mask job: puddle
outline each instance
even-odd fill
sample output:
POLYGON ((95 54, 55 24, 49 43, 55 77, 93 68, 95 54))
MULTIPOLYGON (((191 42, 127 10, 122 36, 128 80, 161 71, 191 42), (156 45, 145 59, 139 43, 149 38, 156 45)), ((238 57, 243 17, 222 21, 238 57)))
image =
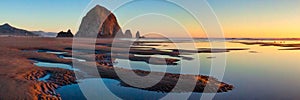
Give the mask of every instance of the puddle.
POLYGON ((65 59, 76 60, 80 62, 86 62, 86 60, 77 58, 64 56, 63 54, 67 54, 69 52, 64 52, 52 50, 48 50, 40 49, 36 51, 39 52, 43 52, 48 53, 55 54, 60 58, 65 59))
POLYGON ((66 54, 68 52, 64 52, 53 50, 40 49, 35 51, 40 52, 41 52, 55 54, 66 54))
POLYGON ((65 54, 69 52, 64 52, 56 50, 40 49, 36 50, 21 50, 24 52, 34 52, 45 53, 58 54, 56 55, 61 54, 65 54))
POLYGON ((80 85, 76 84, 65 86, 62 87, 57 89, 56 92, 60 94, 63 100, 72 100, 75 98, 77 98, 79 100, 86 100, 86 98, 84 94, 82 93, 81 88, 86 88, 82 90, 88 89, 89 90, 84 92, 87 92, 89 94, 94 94, 95 96, 91 98, 94 99, 100 99, 97 97, 100 97, 106 94, 107 93, 103 93, 103 90, 104 92, 107 87, 112 93, 120 98, 125 99, 134 99, 138 100, 141 99, 145 99, 145 95, 146 97, 147 95, 148 99, 154 99, 152 100, 158 99, 166 95, 165 93, 160 93, 151 91, 147 91, 133 88, 125 87, 121 86, 119 81, 111 79, 92 78, 90 79, 86 79, 77 81, 84 87, 80 87, 78 86, 80 85), (99 81, 103 81, 106 86, 106 87, 103 87, 99 86, 98 82, 101 82, 99 81), (134 96, 134 97, 131 95, 140 95, 138 96, 134 96))
POLYGON ((68 64, 59 63, 45 62, 36 60, 32 60, 34 61, 34 65, 41 67, 57 68, 68 69, 69 70, 78 71, 78 69, 74 68, 70 65, 68 64))
POLYGON ((63 55, 58 55, 59 58, 65 59, 76 60, 80 62, 86 62, 86 60, 85 59, 81 59, 73 57, 67 57, 63 55))
POLYGON ((73 59, 78 61, 81 62, 86 62, 86 60, 77 58, 64 56, 63 54, 67 54, 69 52, 64 52, 56 50, 41 49, 37 49, 39 50, 23 50, 21 51, 28 52, 37 52, 48 53, 57 55, 59 58, 65 59, 69 59, 73 60, 73 59))
POLYGON ((40 81, 47 82, 47 81, 51 76, 51 74, 49 73, 44 76, 38 79, 38 81, 40 81))

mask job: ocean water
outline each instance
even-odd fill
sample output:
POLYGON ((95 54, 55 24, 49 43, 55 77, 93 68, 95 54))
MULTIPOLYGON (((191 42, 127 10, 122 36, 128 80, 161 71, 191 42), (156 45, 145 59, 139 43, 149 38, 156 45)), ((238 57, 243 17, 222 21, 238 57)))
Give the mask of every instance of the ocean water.
MULTIPOLYGON (((249 50, 244 50, 221 53, 202 53, 184 54, 180 56, 195 58, 191 60, 177 58, 182 60, 176 65, 154 65, 143 62, 132 61, 121 59, 116 59, 114 66, 119 67, 151 71, 188 74, 197 74, 215 76, 210 74, 212 67, 218 68, 219 67, 226 68, 221 74, 224 74, 221 80, 226 83, 232 84, 235 88, 231 91, 224 93, 217 93, 214 98, 216 100, 230 100, 234 99, 251 100, 256 99, 261 100, 272 99, 270 100, 285 99, 293 99, 300 98, 298 91, 300 88, 300 79, 296 77, 300 76, 300 61, 296 58, 300 58, 300 50, 278 50, 285 48, 283 47, 252 45, 248 45, 231 42, 234 40, 228 40, 224 42, 220 41, 209 42, 204 40, 199 40, 195 43, 188 41, 173 43, 148 43, 151 44, 159 44, 162 46, 152 46, 158 49, 163 50, 178 48, 188 50, 193 50, 196 48, 222 48, 224 45, 227 48, 246 48, 249 50), (219 63, 213 61, 224 61, 224 66, 212 66, 210 65, 214 63, 219 63), (200 73, 196 73, 192 70, 199 70, 200 73), (184 68, 185 72, 181 72, 184 68)), ((158 99, 163 97, 169 93, 162 93, 125 87, 120 86, 119 81, 110 79, 85 79, 78 81, 82 84, 88 84, 93 87, 94 82, 103 81, 106 87, 98 88, 99 90, 107 88, 115 95, 122 99, 158 99)), ((66 100, 70 100, 74 97, 78 99, 86 99, 84 95, 77 84, 64 86, 56 91, 61 94, 62 98, 66 100)), ((193 93, 189 99, 200 99, 202 93, 193 93)), ((93 92, 89 93, 101 96, 105 96, 105 93, 96 93, 93 92)), ((264 42, 283 42, 278 40, 264 40, 264 42)), ((299 41, 283 41, 286 43, 300 43, 299 41)), ((164 55, 151 55, 154 57, 171 57, 164 55)), ((241 40, 239 41, 253 42, 262 40, 241 40)), ((138 55, 142 57, 146 55, 138 55)))

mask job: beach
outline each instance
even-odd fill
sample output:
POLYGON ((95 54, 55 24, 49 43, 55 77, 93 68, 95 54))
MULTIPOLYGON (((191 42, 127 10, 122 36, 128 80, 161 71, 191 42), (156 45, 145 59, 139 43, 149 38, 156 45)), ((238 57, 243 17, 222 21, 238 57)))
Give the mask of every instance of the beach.
MULTIPOLYGON (((4 96, 0 96, 1 99, 35 99, 33 100, 42 99, 61 99, 60 94, 55 92, 57 88, 68 85, 77 83, 74 72, 76 70, 72 68, 44 67, 39 66, 38 62, 45 64, 45 63, 54 64, 63 64, 72 65, 72 59, 62 59, 59 55, 70 56, 73 51, 67 48, 72 48, 72 38, 52 38, 30 37, 1 37, 0 41, 1 65, 0 69, 1 71, 0 80, 5 82, 0 83, 1 88, 0 93, 4 96), (41 79, 47 76, 49 78, 41 79)), ((203 75, 199 75, 185 74, 185 79, 196 82, 196 86, 193 92, 203 92, 206 85, 209 79, 211 80, 212 88, 209 92, 225 92, 234 88, 233 86, 219 81, 211 77, 203 75)), ((122 86, 135 88, 122 82, 114 71, 117 70, 121 71, 124 76, 130 77, 126 73, 131 70, 115 67, 109 65, 110 62, 98 62, 96 64, 99 72, 102 78, 105 78, 117 80, 121 82, 122 86)), ((155 72, 156 75, 164 75, 162 81, 154 87, 146 88, 139 88, 143 90, 167 92, 171 91, 175 85, 180 75, 181 74, 166 73, 165 75, 160 72, 155 72)), ((76 62, 84 66, 89 66, 95 58, 90 58, 88 51, 87 53, 76 58, 84 59, 87 61, 82 63, 76 62)), ((145 51, 151 54, 159 53, 167 55, 173 55, 168 52, 155 50, 149 51, 145 51)), ((104 50, 108 52, 110 51, 109 46, 96 46, 96 50, 103 51, 104 50)), ((147 75, 150 72, 141 70, 133 70, 137 74, 143 76, 147 75)), ((111 43, 112 39, 102 39, 97 41, 97 43, 105 44, 111 43)), ((84 43, 77 49, 83 49, 92 48, 93 45, 84 43)), ((174 58, 167 58, 166 61, 171 63, 178 62, 174 58)), ((185 88, 177 89, 177 92, 188 92, 185 88)), ((101 54, 97 55, 95 60, 103 60, 101 54)), ((82 78, 93 78, 94 75, 85 76, 82 72, 82 78)), ((140 57, 131 56, 133 61, 137 61, 140 57)), ((154 60, 153 64, 161 64, 159 60, 154 60)), ((141 50, 130 50, 133 52, 141 53, 141 50)), ((193 83, 184 83, 188 85, 193 83)), ((122 48, 118 48, 119 50, 123 50, 122 48)), ((142 80, 140 84, 144 84, 142 80)), ((117 55, 120 56, 124 57, 124 55, 117 55)), ((145 59, 140 61, 146 61, 145 59)), ((162 58, 154 58, 158 59, 162 58)))

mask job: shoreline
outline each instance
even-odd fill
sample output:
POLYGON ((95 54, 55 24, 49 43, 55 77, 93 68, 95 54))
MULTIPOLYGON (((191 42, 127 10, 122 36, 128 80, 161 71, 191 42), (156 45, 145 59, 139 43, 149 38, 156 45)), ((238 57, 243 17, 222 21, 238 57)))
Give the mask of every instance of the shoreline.
MULTIPOLYGON (((55 92, 56 89, 62 86, 72 84, 76 84, 75 75, 73 71, 59 68, 47 68, 35 66, 30 59, 36 59, 49 62, 54 62, 66 64, 72 64, 72 60, 68 59, 63 59, 54 54, 51 54, 43 52, 39 52, 23 51, 26 50, 39 50, 39 49, 60 51, 65 52, 71 53, 70 50, 65 49, 72 47, 72 43, 73 39, 69 38, 57 39, 58 38, 17 37, 0 37, 0 54, 2 55, 0 58, 0 71, 2 72, 0 75, 0 81, 3 81, 0 86, 3 87, 0 91, 0 99, 16 99, 21 98, 34 100, 43 99, 48 99, 61 100, 60 95, 55 92), (47 73, 51 73, 50 78, 45 82, 38 81, 38 79, 46 75, 47 73)), ((173 74, 167 73, 163 79, 163 81, 158 84, 156 88, 148 88, 142 90, 169 92, 178 80, 179 74, 173 74)), ((103 77, 118 80, 126 87, 131 87, 130 85, 122 83, 118 77, 111 66, 107 66, 98 64, 98 71, 103 77)), ((203 85, 206 85, 208 77, 203 75, 199 76, 191 75, 184 75, 189 80, 193 80, 197 79, 197 88, 195 88, 195 92, 199 92, 203 91, 203 85)), ((217 89, 213 89, 219 92, 225 92, 233 89, 233 86, 222 82, 217 81, 216 79, 212 78, 212 83, 222 88, 217 89)), ((137 74, 142 75, 147 75, 148 71, 134 70, 137 74)), ((116 70, 120 70, 125 76, 129 70, 124 69, 116 67, 116 70)), ((112 40, 108 40, 97 40, 97 43, 108 43, 112 40)), ((82 45, 82 49, 93 45, 86 44, 88 45, 82 45)), ((110 49, 107 47, 100 46, 96 48, 105 49, 110 49)), ((186 91, 183 89, 179 89, 178 93, 179 92, 186 91)), ((86 59, 92 59, 87 54, 86 59)), ((161 73, 156 72, 157 75, 161 75, 161 73)), ((188 85, 189 83, 183 83, 188 85)), ((131 88, 137 88, 136 86, 131 88)))

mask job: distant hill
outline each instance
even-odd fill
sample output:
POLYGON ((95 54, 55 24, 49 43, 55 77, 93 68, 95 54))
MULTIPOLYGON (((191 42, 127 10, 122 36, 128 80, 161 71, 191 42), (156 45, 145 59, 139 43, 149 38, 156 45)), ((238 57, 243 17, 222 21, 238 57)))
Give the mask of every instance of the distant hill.
POLYGON ((13 27, 10 25, 6 23, 6 24, 0 26, 0 35, 4 35, 15 36, 39 36, 31 32, 26 30, 20 29, 13 27))

